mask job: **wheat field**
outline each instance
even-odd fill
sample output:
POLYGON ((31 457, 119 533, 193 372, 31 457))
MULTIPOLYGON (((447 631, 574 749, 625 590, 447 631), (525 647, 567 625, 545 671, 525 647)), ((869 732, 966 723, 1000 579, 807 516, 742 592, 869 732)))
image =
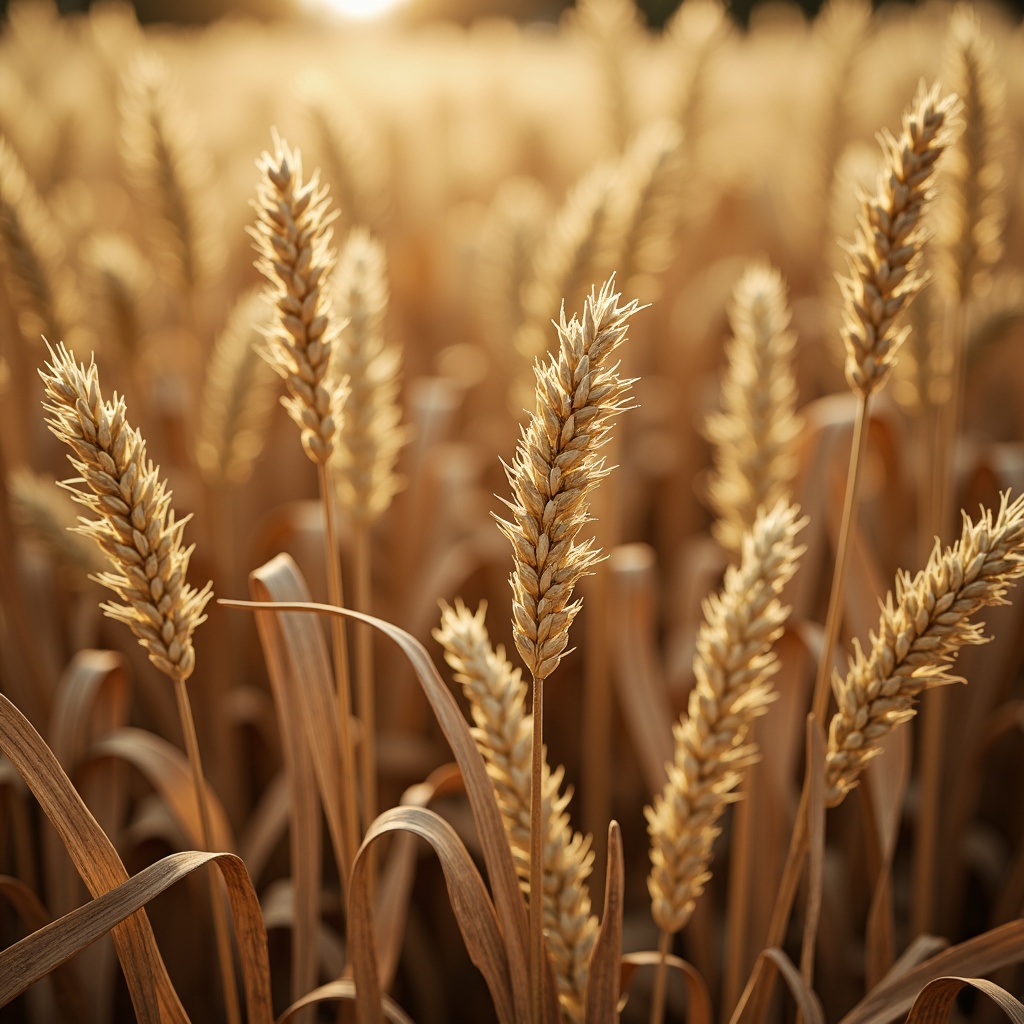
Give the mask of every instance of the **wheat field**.
POLYGON ((138 25, 131 7, 109 0, 67 17, 45 0, 15 0, 0 32, 0 1021, 280 1022, 868 1024, 1024 1020, 1024 603, 1013 587, 1024 566, 1024 28, 1000 5, 829 0, 815 17, 773 0, 740 25, 719 0, 687 0, 655 31, 629 0, 580 0, 554 25, 483 19, 468 26, 222 21, 201 29, 138 25))

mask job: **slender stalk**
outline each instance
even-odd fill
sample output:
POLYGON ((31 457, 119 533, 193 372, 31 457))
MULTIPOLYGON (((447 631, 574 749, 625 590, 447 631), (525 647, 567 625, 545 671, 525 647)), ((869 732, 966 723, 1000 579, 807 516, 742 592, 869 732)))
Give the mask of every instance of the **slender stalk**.
MULTIPOLYGON (((363 820, 368 825, 376 818, 378 798, 377 788, 376 723, 373 648, 373 630, 365 624, 355 624, 355 649, 357 709, 362 728, 360 748, 360 780, 363 820)), ((353 603, 356 610, 368 614, 372 612, 372 585, 370 527, 367 521, 360 519, 356 527, 354 550, 354 585, 353 603)), ((371 868, 369 875, 372 899, 376 878, 376 868, 371 868)))
POLYGON ((531 793, 529 935, 529 967, 531 990, 531 1013, 534 1024, 541 1024, 545 1019, 545 1002, 544 989, 545 959, 543 905, 543 788, 542 783, 543 761, 543 676, 532 675, 532 720, 531 793))
POLYGON ((672 943, 672 934, 663 928, 660 932, 658 951, 660 959, 657 965, 651 1003, 650 1024, 663 1024, 665 1007, 667 984, 667 957, 672 943))
MULTIPOLYGON (((934 902, 938 873, 939 839, 942 817, 941 811, 944 747, 950 697, 946 689, 940 687, 926 697, 922 707, 921 796, 915 835, 912 917, 913 934, 929 932, 934 925, 934 902)), ((949 529, 955 489, 955 449, 961 421, 965 387, 965 351, 968 327, 966 304, 960 301, 946 324, 951 334, 947 341, 952 351, 950 406, 938 418, 934 476, 936 490, 932 507, 936 510, 932 533, 944 543, 949 529)))
POLYGON ((812 711, 819 722, 826 721, 831 691, 829 682, 833 649, 837 640, 842 616, 846 566, 851 538, 856 524, 856 493, 866 448, 869 393, 861 393, 856 412, 840 533, 825 625, 825 632, 817 672, 812 705, 812 711))
MULTIPOLYGON (((351 702, 348 657, 347 635, 344 620, 339 616, 331 616, 331 630, 337 701, 338 731, 341 750, 341 776, 343 836, 342 863, 338 865, 342 876, 343 895, 347 906, 350 873, 358 844, 359 830, 357 802, 355 761, 351 732, 351 702)), ((343 586, 331 486, 326 461, 317 464, 321 497, 325 519, 325 547, 329 603, 339 607, 345 607, 343 586)))
MULTIPOLYGON (((210 853, 216 850, 199 747, 185 680, 179 675, 175 675, 174 680, 180 721, 194 785, 196 799, 199 810, 204 848, 210 853)), ((228 1024, 241 1024, 241 1020, 230 935, 224 906, 217 879, 219 872, 209 871, 207 875, 213 916, 213 922, 224 993, 228 1024)))

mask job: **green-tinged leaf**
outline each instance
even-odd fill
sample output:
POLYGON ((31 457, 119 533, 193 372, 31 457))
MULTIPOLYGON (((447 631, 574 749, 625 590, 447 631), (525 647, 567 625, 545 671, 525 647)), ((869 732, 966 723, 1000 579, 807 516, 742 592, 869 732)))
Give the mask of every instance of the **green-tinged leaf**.
MULTIPOLYGON (((690 963, 674 955, 670 954, 665 957, 666 966, 680 973, 685 984, 687 995, 687 1024, 711 1024, 714 1020, 710 995, 704 979, 698 970, 690 963)), ((648 966, 657 967, 661 959, 660 953, 653 951, 624 954, 621 964, 621 990, 627 992, 638 968, 648 966)))
POLYGON ((243 971, 250 1024, 269 1024, 272 1020, 267 942, 258 900, 242 860, 231 854, 190 852, 171 855, 150 866, 88 903, 40 929, 0 953, 0 1005, 4 1004, 101 936, 131 917, 154 898, 183 878, 212 861, 221 871, 228 888, 243 971))
POLYGON ((1024 962, 1024 920, 1016 920, 944 951, 912 969, 881 983, 842 1019, 840 1024, 883 1024, 901 1017, 909 1011, 918 995, 930 983, 946 976, 975 977, 991 973, 1003 967, 1024 962))
POLYGON ((451 905, 470 958, 485 978, 500 1024, 513 1024, 517 1019, 509 975, 505 945, 494 907, 472 859, 452 827, 433 811, 417 807, 399 807, 383 812, 371 825, 357 855, 353 869, 348 918, 348 936, 357 995, 356 1003, 358 1024, 376 1024, 380 1020, 381 994, 376 954, 376 942, 370 904, 368 868, 373 859, 366 852, 376 839, 391 832, 405 831, 426 840, 435 850, 444 873, 451 905))
MULTIPOLYGON (((0 693, 0 748, 26 782, 57 831, 90 892, 96 897, 128 880, 128 875, 111 843, 79 796, 50 750, 28 721, 8 699, 0 693)), ((137 912, 110 928, 129 989, 136 1014, 142 1024, 186 1024, 187 1017, 168 976, 148 919, 143 912, 137 912)))
POLYGON ((906 1020, 906 1024, 947 1024, 955 1007, 957 997, 963 989, 969 987, 985 995, 1002 1010, 1013 1024, 1024 1024, 1024 1004, 1001 987, 990 981, 979 978, 943 977, 928 984, 916 999, 906 1020))

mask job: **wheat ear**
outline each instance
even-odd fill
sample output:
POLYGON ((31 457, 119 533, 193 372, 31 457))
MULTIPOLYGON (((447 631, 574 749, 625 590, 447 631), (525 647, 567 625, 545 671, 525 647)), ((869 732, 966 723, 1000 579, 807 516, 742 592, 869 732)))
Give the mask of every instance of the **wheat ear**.
MULTIPOLYGON (((509 839, 520 884, 528 893, 529 879, 532 721, 526 707, 526 686, 519 671, 508 662, 501 647, 493 649, 484 620, 486 606, 482 604, 474 615, 457 599, 454 608, 442 604, 441 626, 434 634, 469 701, 477 746, 485 761, 509 839)), ((557 985, 563 1020, 581 1022, 590 957, 599 923, 592 913, 588 882, 593 863, 590 838, 572 830, 567 812, 572 790, 563 791, 564 771, 561 765, 552 773, 545 758, 542 766, 543 820, 543 903, 545 934, 557 985)))
POLYGON ((1024 495, 1011 502, 1004 493, 996 516, 984 509, 975 523, 965 513, 960 540, 943 550, 937 540, 925 569, 914 576, 902 571, 895 580, 895 600, 890 592, 881 613, 878 631, 871 636, 868 655, 856 641, 846 678, 833 680, 839 707, 831 722, 826 760, 826 798, 831 807, 839 803, 856 783, 866 763, 881 752, 879 742, 886 733, 915 714, 913 699, 924 690, 957 680, 949 670, 962 646, 984 643, 983 624, 968 621, 983 606, 1004 604, 1008 586, 1024 574, 1024 495))
POLYGON ((300 430, 303 448, 314 463, 326 464, 333 450, 346 388, 333 374, 331 364, 339 328, 331 312, 329 277, 336 259, 331 243, 329 199, 316 174, 304 183, 300 155, 274 133, 274 153, 264 152, 257 164, 260 174, 255 205, 257 225, 249 229, 260 257, 256 265, 270 283, 269 296, 277 311, 275 327, 267 336, 266 356, 277 373, 285 380, 289 395, 281 401, 300 430))
POLYGON ((95 540, 113 564, 113 570, 99 574, 98 581, 115 592, 123 603, 104 603, 105 614, 128 625, 157 667, 174 680, 187 680, 194 668, 193 632, 204 619, 203 611, 211 596, 210 584, 198 591, 185 581, 192 548, 183 546, 182 533, 187 519, 177 520, 171 507, 171 494, 146 454, 146 445, 139 432, 128 424, 124 399, 102 400, 96 364, 79 365, 63 344, 49 350, 51 360, 40 373, 46 387, 48 424, 55 436, 73 449, 71 460, 84 486, 79 488, 68 486, 76 500, 99 518, 82 524, 79 531, 95 540))
POLYGON ((65 254, 58 232, 43 202, 30 182, 20 161, 6 139, 0 136, 0 237, 6 273, 6 284, 17 313, 19 330, 26 340, 38 341, 40 335, 57 339, 65 338, 73 320, 69 285, 61 269, 65 254))
POLYGON ((121 154, 129 180, 149 213, 157 238, 154 249, 187 298, 220 270, 224 255, 220 231, 220 208, 210 200, 211 170, 202 150, 195 143, 196 126, 188 116, 166 65, 153 53, 140 53, 133 59, 123 77, 119 104, 121 119, 121 154))
POLYGON ((879 137, 887 161, 874 195, 863 197, 856 236, 848 254, 848 275, 840 279, 844 302, 842 335, 846 349, 846 376, 851 389, 865 397, 882 387, 892 370, 897 352, 907 330, 896 325, 899 316, 925 281, 918 270, 925 232, 923 214, 932 194, 931 182, 939 156, 955 140, 954 121, 960 105, 954 94, 940 97, 938 84, 927 90, 922 82, 910 110, 904 114, 900 138, 884 130, 879 137))
POLYGON ((996 72, 993 42, 983 32, 976 12, 968 5, 958 4, 952 14, 947 47, 945 79, 963 101, 964 132, 944 162, 942 178, 943 192, 937 204, 937 242, 936 274, 945 294, 962 304, 985 286, 985 279, 1002 254, 1002 229, 1006 214, 1005 179, 1002 162, 1006 144, 1005 84, 996 72))
POLYGON ((628 406, 631 380, 620 378, 611 357, 626 338, 629 318, 639 309, 636 300, 619 307, 613 277, 585 300, 582 323, 575 316, 567 324, 563 309, 558 327, 559 349, 536 367, 536 407, 506 474, 512 489, 511 520, 498 519, 499 527, 513 545, 515 568, 510 581, 513 589, 513 632, 517 649, 535 679, 544 679, 555 670, 568 643, 569 628, 581 605, 571 601, 574 586, 601 558, 590 541, 575 542, 588 519, 590 490, 609 473, 600 454, 615 417, 628 406))
POLYGON ((652 866, 648 881, 654 920, 662 930, 671 933, 685 926, 709 878, 713 842, 721 830, 719 822, 748 766, 757 758, 757 746, 748 742, 749 728, 774 698, 769 680, 779 666, 772 646, 781 634, 789 609, 780 604, 779 595, 796 570, 802 549, 794 540, 803 523, 796 507, 781 501, 768 513, 762 508, 751 530, 744 535, 741 564, 727 568, 723 589, 705 602, 705 622, 700 626, 694 663, 695 685, 690 695, 687 715, 674 726, 675 755, 664 790, 645 811, 651 841, 650 854, 652 866))
POLYGON ((795 444, 803 422, 796 412, 796 383, 792 365, 795 336, 789 328, 790 316, 782 274, 766 263, 754 263, 748 267, 734 289, 729 315, 733 336, 726 348, 727 367, 722 384, 722 412, 707 417, 706 434, 714 446, 715 471, 709 486, 709 497, 718 517, 714 527, 715 536, 728 552, 739 555, 745 535, 753 526, 759 507, 773 508, 790 490, 796 467, 795 444))
POLYGON ((195 462, 210 485, 245 483, 252 474, 254 465, 263 449, 269 418, 274 406, 278 384, 261 355, 266 326, 271 320, 272 310, 261 291, 253 290, 242 295, 234 305, 210 355, 200 408, 195 462))
POLYGON ((387 268, 383 247, 363 228, 352 230, 340 255, 336 277, 335 302, 339 317, 343 320, 336 359, 339 373, 348 378, 350 390, 345 405, 344 429, 339 433, 333 459, 340 503, 356 518, 372 521, 384 513, 402 484, 395 470, 399 453, 408 436, 402 428, 399 390, 400 350, 384 342, 384 321, 388 300, 387 268))

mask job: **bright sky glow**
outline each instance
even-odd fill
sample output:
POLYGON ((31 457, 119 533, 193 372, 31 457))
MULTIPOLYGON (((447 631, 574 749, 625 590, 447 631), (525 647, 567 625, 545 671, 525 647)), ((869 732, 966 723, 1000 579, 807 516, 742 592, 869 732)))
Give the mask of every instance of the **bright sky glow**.
POLYGON ((347 19, 368 21, 385 15, 403 5, 408 0, 306 0, 308 6, 333 13, 347 19))

